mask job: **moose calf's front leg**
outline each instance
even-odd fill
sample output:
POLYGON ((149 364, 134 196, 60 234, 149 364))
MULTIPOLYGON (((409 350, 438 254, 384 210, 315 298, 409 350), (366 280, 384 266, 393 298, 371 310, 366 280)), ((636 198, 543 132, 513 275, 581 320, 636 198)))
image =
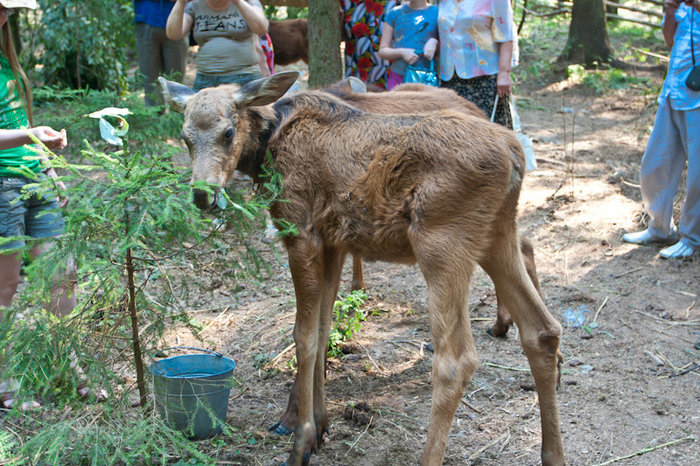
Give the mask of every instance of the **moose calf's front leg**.
POLYGON ((312 451, 316 450, 317 446, 316 425, 314 418, 314 374, 316 362, 316 353, 318 341, 318 300, 315 305, 307 306, 307 302, 299 301, 299 297, 297 294, 298 304, 297 317, 294 332, 298 368, 296 384, 298 398, 297 403, 297 422, 294 432, 294 445, 287 462, 287 466, 306 464, 312 451))
POLYGON ((316 451, 317 445, 316 425, 314 417, 314 382, 320 325, 322 278, 322 260, 321 253, 312 241, 296 238, 288 247, 290 269, 294 285, 297 303, 297 309, 294 336, 298 366, 296 383, 297 403, 297 423, 294 430, 295 434, 293 449, 287 461, 287 466, 306 464, 312 451, 316 451))

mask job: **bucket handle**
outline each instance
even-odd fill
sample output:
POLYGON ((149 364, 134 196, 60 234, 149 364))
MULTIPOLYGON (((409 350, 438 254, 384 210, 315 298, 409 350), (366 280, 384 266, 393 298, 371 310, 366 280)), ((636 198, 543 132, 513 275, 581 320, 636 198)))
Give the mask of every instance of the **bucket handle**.
MULTIPOLYGON (((174 349, 185 349, 206 352, 212 354, 218 357, 223 357, 223 354, 210 350, 197 347, 179 346, 175 346, 173 347, 169 347, 158 350, 156 351, 158 352, 162 352, 174 349)), ((152 361, 154 359, 152 355, 151 357, 152 361)))

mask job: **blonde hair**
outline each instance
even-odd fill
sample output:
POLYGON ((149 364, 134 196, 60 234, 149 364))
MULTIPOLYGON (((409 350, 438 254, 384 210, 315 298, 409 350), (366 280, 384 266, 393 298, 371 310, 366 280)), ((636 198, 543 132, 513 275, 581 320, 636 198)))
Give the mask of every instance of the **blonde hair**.
POLYGON ((22 84, 17 86, 23 98, 23 104, 28 118, 29 126, 32 126, 33 118, 32 106, 33 100, 30 82, 19 62, 14 45, 10 24, 7 20, 2 27, 0 38, 0 50, 7 59, 18 84, 22 84))

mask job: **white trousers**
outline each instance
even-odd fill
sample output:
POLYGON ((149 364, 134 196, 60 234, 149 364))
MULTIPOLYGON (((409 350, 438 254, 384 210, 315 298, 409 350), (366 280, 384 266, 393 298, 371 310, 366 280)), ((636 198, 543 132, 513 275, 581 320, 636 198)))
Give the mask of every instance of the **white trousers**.
POLYGON ((673 200, 679 185, 683 169, 687 164, 686 199, 682 210, 679 228, 679 232, 684 242, 696 249, 700 250, 700 108, 688 111, 673 110, 668 98, 658 107, 653 130, 641 163, 640 183, 644 204, 651 217, 649 225, 650 232, 656 236, 667 237, 675 228, 673 221, 673 200))

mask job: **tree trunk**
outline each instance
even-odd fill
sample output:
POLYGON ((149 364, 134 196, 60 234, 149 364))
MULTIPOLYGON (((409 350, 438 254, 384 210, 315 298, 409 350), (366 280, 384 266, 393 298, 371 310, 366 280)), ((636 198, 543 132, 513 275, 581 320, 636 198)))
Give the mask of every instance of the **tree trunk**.
POLYGON ((135 300, 136 298, 134 274, 135 270, 131 248, 128 248, 126 252, 126 265, 128 292, 128 306, 132 329, 132 341, 137 380, 137 385, 139 393, 140 406, 145 409, 147 405, 147 395, 145 378, 142 353, 140 342, 138 319, 135 300))
POLYGON ((562 61, 592 65, 596 62, 601 63, 606 63, 613 60, 613 55, 607 31, 604 5, 603 0, 574 0, 567 44, 559 59, 562 61))
POLYGON ((340 17, 338 0, 309 0, 309 27, 308 31, 309 47, 309 87, 313 88, 327 85, 336 82, 342 78, 342 61, 340 51, 340 17))

